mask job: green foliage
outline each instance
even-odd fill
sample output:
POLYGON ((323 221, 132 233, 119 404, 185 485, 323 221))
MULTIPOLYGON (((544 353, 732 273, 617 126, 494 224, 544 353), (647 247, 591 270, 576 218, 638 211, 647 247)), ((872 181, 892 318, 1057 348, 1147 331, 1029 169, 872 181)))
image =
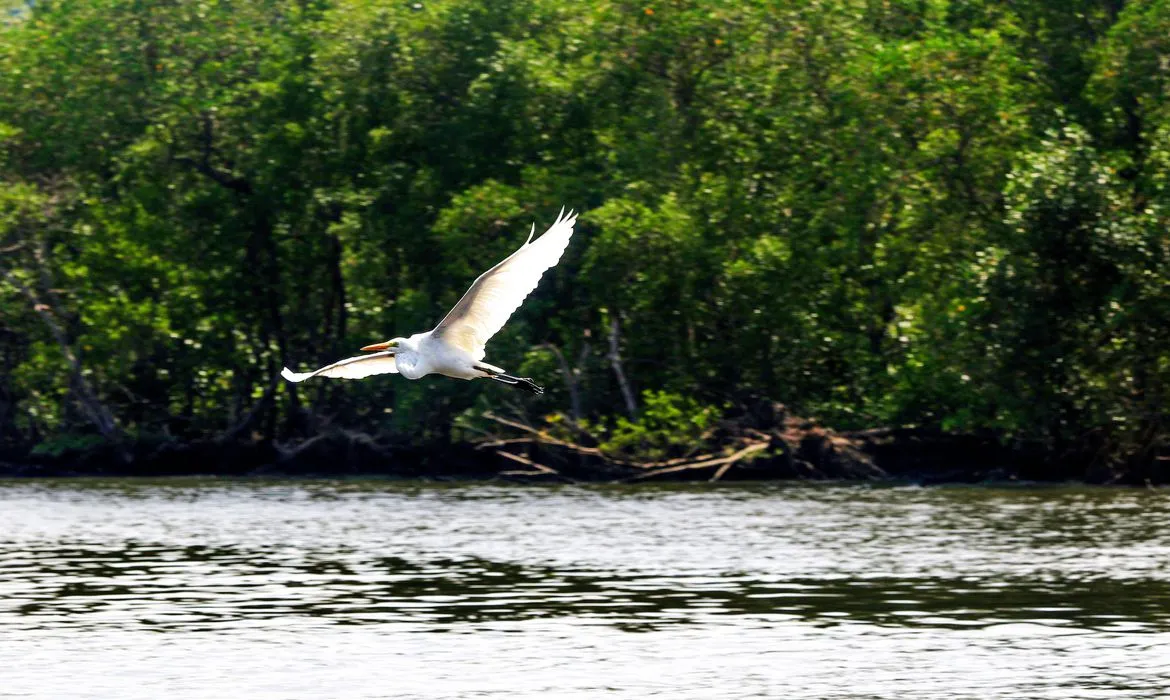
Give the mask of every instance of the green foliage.
POLYGON ((631 420, 624 416, 619 416, 600 447, 604 452, 617 455, 626 455, 645 460, 661 459, 691 450, 703 442, 721 414, 721 409, 717 406, 703 405, 694 399, 670 392, 648 390, 643 392, 641 409, 637 419, 631 420))
POLYGON ((35 446, 30 454, 41 456, 58 457, 68 452, 85 452, 103 444, 104 440, 100 435, 84 434, 60 434, 35 446))
MULTIPOLYGON (((431 327, 479 273, 568 205, 585 211, 569 253, 489 349, 491 362, 537 376, 549 393, 525 405, 533 416, 580 411, 586 421, 614 426, 612 449, 665 455, 704 430, 710 407, 767 396, 841 426, 921 424, 1064 442, 1106 433, 1121 452, 1137 453, 1167 435, 1166 398, 1170 367, 1170 102, 1166 66, 1170 2, 1142 1, 798 2, 569 3, 561 0, 151 2, 97 0, 24 4, 0 26, 0 270, 0 420, 0 444, 75 433, 84 422, 65 357, 17 282, 33 287, 65 332, 94 389, 128 431, 204 437, 234 426, 258 404, 281 365, 320 365, 372 340, 431 327), (618 418, 624 405, 609 354, 610 321, 617 321, 625 373, 647 401, 637 422, 618 418)), ((412 441, 449 439, 455 418, 518 400, 500 385, 383 379, 280 387, 273 402, 261 404, 252 431, 269 437, 304 434, 330 422, 412 441)))

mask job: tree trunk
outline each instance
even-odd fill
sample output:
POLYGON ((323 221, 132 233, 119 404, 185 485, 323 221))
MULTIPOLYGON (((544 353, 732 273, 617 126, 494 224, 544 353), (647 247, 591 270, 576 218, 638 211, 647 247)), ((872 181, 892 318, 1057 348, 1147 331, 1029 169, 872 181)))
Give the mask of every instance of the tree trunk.
POLYGON ((578 378, 573 368, 571 368, 560 349, 551 343, 546 343, 545 347, 549 349, 557 359, 570 397, 571 418, 575 423, 580 424, 583 414, 578 378))
POLYGON ((636 400, 628 380, 624 371, 619 349, 620 339, 620 328, 616 312, 610 316, 609 333, 609 350, 608 357, 619 385, 627 411, 631 418, 637 418, 637 407, 636 400))

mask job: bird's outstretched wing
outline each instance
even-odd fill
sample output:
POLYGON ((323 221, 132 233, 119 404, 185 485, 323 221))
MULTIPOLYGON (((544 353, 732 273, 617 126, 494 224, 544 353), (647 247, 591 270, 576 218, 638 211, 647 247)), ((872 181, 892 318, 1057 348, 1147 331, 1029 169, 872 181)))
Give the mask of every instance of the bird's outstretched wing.
POLYGON ((300 382, 318 376, 337 378, 358 379, 373 375, 398 372, 393 351, 385 351, 347 358, 311 372, 299 373, 293 372, 287 368, 283 368, 281 376, 291 382, 300 382))
POLYGON ((500 330, 512 314, 537 285, 544 272, 558 262, 569 242, 577 216, 571 209, 566 215, 563 209, 556 222, 534 242, 530 233, 528 241, 510 256, 481 275, 433 331, 433 335, 473 355, 477 361, 484 359, 486 342, 500 330))

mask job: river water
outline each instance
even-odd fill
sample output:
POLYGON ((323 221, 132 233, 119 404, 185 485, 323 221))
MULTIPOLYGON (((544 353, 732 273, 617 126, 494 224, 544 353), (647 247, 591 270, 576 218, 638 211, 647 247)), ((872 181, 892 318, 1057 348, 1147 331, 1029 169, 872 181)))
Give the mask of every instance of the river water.
POLYGON ((389 482, 115 481, 0 481, 0 697, 43 698, 732 698, 1170 698, 1170 493, 1166 491, 1062 488, 926 488, 835 485, 679 485, 630 488, 458 485, 389 482))

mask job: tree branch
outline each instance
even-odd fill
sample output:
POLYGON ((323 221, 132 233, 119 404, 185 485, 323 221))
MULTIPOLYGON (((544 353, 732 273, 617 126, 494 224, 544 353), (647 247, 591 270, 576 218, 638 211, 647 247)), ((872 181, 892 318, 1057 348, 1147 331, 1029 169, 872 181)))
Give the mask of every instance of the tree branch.
POLYGON ((252 185, 248 180, 230 175, 215 169, 206 162, 197 161, 183 156, 175 156, 174 161, 189 167, 211 179, 226 188, 241 194, 249 195, 254 193, 252 185))
POLYGON ((240 178, 212 167, 211 160, 214 150, 214 122, 209 114, 203 113, 201 117, 200 145, 201 149, 201 158, 197 160, 184 156, 173 156, 174 161, 187 166, 202 174, 226 188, 244 195, 252 195, 254 191, 250 182, 244 178, 240 178))
POLYGON ((730 468, 749 455, 767 448, 769 443, 765 442, 751 444, 726 457, 700 460, 679 465, 650 471, 634 476, 631 481, 641 480, 661 475, 695 469, 715 467, 720 467, 709 481, 716 481, 723 477, 730 468))

